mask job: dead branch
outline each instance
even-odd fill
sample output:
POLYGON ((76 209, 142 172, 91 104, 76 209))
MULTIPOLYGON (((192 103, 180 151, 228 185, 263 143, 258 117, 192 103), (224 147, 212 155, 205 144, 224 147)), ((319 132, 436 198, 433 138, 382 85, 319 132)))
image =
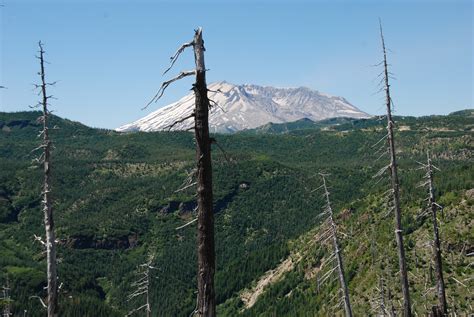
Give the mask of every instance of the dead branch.
POLYGON ((170 65, 163 73, 164 76, 173 66, 182 52, 188 47, 190 47, 194 45, 194 44, 193 40, 192 42, 182 44, 181 46, 171 58, 170 56, 170 65))
POLYGON ((196 185, 197 183, 198 182, 195 182, 191 183, 187 185, 176 190, 175 189, 175 193, 182 192, 180 191, 185 191, 185 190, 190 188, 196 185))
POLYGON ((385 135, 378 141, 373 145, 371 146, 374 147, 375 147, 380 143, 385 140, 388 136, 388 134, 385 135))
POLYGON ((42 246, 46 247, 46 241, 45 243, 41 237, 36 235, 35 233, 34 235, 34 240, 39 242, 42 246))
POLYGON ((211 143, 216 145, 220 151, 221 151, 224 156, 225 160, 229 163, 233 162, 232 161, 232 159, 228 157, 227 153, 224 149, 217 141, 215 138, 211 138, 211 143))
POLYGON ((147 104, 142 110, 146 109, 151 103, 155 102, 161 98, 164 92, 169 85, 174 82, 186 77, 191 76, 196 74, 196 70, 191 70, 193 71, 183 71, 180 73, 175 77, 167 81, 164 81, 158 91, 152 99, 147 104))
POLYGON ((47 306, 41 297, 34 295, 36 296, 30 296, 29 299, 36 298, 40 301, 40 304, 44 307, 42 308, 47 308, 47 306))
POLYGON ((210 109, 214 106, 219 107, 217 108, 221 109, 222 112, 227 113, 218 103, 211 99, 209 99, 210 105, 210 109))
POLYGON ((195 113, 193 111, 191 114, 178 120, 173 122, 172 124, 167 127, 163 128, 169 131, 171 131, 171 130, 174 126, 187 120, 195 117, 195 113))
POLYGON ((198 220, 198 218, 194 218, 194 219, 187 223, 183 225, 176 228, 175 230, 179 230, 184 228, 192 224, 198 220))

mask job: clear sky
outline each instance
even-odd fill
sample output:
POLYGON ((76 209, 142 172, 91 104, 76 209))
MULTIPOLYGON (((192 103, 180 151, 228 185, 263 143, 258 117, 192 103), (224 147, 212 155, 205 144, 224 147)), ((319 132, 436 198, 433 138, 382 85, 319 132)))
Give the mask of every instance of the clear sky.
MULTIPOLYGON (((0 0, 0 37, 0 84, 9 89, 0 89, 0 111, 27 110, 39 100, 31 84, 38 82, 38 62, 35 58, 38 39, 43 42, 47 51, 47 79, 59 82, 49 90, 58 99, 52 101, 52 107, 58 115, 96 127, 114 128, 137 119, 187 94, 192 82, 191 78, 170 88, 163 99, 146 110, 140 110, 154 94, 165 77, 161 75, 174 51, 181 43, 192 39, 194 27, 203 26, 209 82, 223 80, 238 84, 247 83, 285 87, 305 86, 330 94, 342 96, 361 109, 372 114, 383 113, 383 94, 377 94, 377 76, 381 69, 369 66, 379 62, 382 58, 378 30, 378 17, 382 18, 387 45, 391 50, 389 58, 397 80, 392 83, 396 115, 415 115, 444 114, 473 106, 473 0, 421 1, 339 1, 259 0, 212 1, 68 0, 0 0)), ((173 73, 193 68, 192 54, 188 51, 176 65, 173 73)))

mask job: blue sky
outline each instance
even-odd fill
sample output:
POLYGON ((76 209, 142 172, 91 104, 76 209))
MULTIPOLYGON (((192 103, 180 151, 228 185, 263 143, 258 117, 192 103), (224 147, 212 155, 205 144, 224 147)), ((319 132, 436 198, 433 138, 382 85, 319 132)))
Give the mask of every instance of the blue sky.
MULTIPOLYGON (((378 31, 378 17, 382 17, 387 45, 391 50, 389 59, 397 79, 392 85, 396 114, 411 115, 443 114, 473 106, 473 1, 355 1, 300 1, 296 0, 252 1, 135 1, 107 0, 63 1, 0 0, 4 6, 0 8, 0 84, 9 88, 0 90, 0 111, 27 110, 39 100, 31 84, 37 82, 38 62, 35 58, 38 39, 43 42, 47 51, 47 78, 59 83, 49 91, 58 99, 52 101, 52 107, 58 115, 96 127, 114 128, 137 119, 162 106, 174 101, 188 92, 192 78, 170 87, 163 99, 145 111, 140 110, 154 94, 164 77, 160 75, 167 66, 170 57, 181 43, 190 40, 197 25, 204 28, 208 82, 223 80, 236 84, 247 83, 288 87, 305 86, 330 94, 342 96, 366 112, 373 114, 383 113, 383 94, 376 94, 379 68, 369 66, 382 60, 378 31)), ((192 54, 188 52, 182 56, 173 71, 192 69, 193 65, 192 54)))

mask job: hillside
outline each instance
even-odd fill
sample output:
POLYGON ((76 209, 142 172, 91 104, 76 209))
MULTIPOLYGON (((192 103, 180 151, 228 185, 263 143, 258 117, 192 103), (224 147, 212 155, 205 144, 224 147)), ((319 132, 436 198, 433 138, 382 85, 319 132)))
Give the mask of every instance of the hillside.
MULTIPOLYGON (((213 151, 217 257, 216 292, 219 315, 224 316, 290 316, 327 315, 333 305, 330 300, 336 293, 336 283, 330 283, 317 289, 315 276, 319 263, 329 254, 324 245, 314 245, 323 202, 320 193, 312 191, 321 184, 316 172, 324 171, 329 173, 334 208, 344 232, 344 254, 355 310, 360 315, 369 312, 369 299, 377 284, 380 273, 393 285, 397 285, 391 216, 386 218, 382 198, 386 186, 371 178, 385 162, 378 161, 373 146, 383 135, 384 120, 372 119, 341 119, 319 123, 306 121, 228 135, 214 135, 225 154, 215 147, 213 151)), ((75 122, 54 117, 53 185, 59 245, 59 281, 64 284, 61 289, 61 316, 122 316, 139 302, 126 302, 136 266, 144 262, 150 253, 155 255, 152 299, 154 316, 188 316, 195 307, 195 226, 176 229, 193 219, 194 199, 193 190, 176 193, 193 167, 194 145, 192 134, 186 132, 120 133, 108 130, 92 129, 75 122)), ((415 160, 424 160, 427 148, 431 151, 436 164, 442 170, 435 175, 436 193, 445 209, 441 233, 446 266, 449 303, 455 303, 458 313, 472 312, 472 266, 468 257, 474 243, 472 190, 474 186, 473 137, 474 118, 471 110, 445 116, 397 117, 404 225, 408 229, 407 244, 415 309, 420 315, 429 310, 432 297, 423 295, 426 288, 430 286, 427 243, 430 231, 429 221, 415 219, 426 195, 424 190, 416 187, 421 178, 415 160)), ((40 303, 29 296, 44 295, 45 263, 41 247, 32 237, 43 234, 40 200, 41 171, 31 162, 35 155, 31 152, 38 144, 37 112, 0 113, 0 280, 3 284, 8 277, 12 290, 13 307, 17 316, 26 308, 29 316, 42 316, 40 303)), ((393 287, 394 304, 397 308, 398 291, 393 287)))

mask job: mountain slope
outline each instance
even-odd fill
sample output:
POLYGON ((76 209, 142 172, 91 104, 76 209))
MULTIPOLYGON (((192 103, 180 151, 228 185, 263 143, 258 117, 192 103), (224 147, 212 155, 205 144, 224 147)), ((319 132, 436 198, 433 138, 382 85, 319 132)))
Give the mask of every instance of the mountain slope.
MULTIPOLYGON (((326 251, 315 247, 309 242, 318 228, 319 213, 324 203, 320 194, 312 191, 320 186, 320 180, 313 175, 321 170, 329 173, 334 211, 351 210, 350 214, 342 212, 337 219, 347 237, 341 237, 350 288, 354 295, 354 310, 364 317, 369 305, 361 296, 373 289, 379 266, 371 261, 370 241, 377 241, 376 250, 386 250, 394 286, 397 280, 391 217, 383 219, 383 227, 367 216, 386 214, 380 197, 386 189, 382 183, 377 183, 371 178, 386 161, 383 157, 377 164, 373 146, 383 135, 385 122, 374 118, 335 125, 326 130, 315 128, 296 129, 283 134, 267 133, 239 133, 215 136, 226 155, 216 148, 213 152, 213 174, 216 245, 216 292, 219 316, 236 316, 246 307, 241 297, 252 299, 252 307, 244 310, 241 316, 314 316, 329 311, 329 297, 335 294, 336 284, 330 284, 319 293, 313 275, 326 251), (365 234, 374 235, 374 239, 367 238, 365 234), (268 277, 269 283, 263 283, 263 278, 268 277)), ((151 298, 153 316, 189 316, 196 305, 196 227, 192 225, 176 230, 194 218, 195 188, 177 192, 195 165, 195 149, 192 132, 123 133, 89 128, 53 116, 57 129, 50 130, 54 145, 52 170, 59 257, 59 280, 63 285, 60 297, 60 317, 83 316, 118 317, 141 305, 143 298, 126 301, 138 265, 155 254, 151 298)), ((471 299, 452 277, 467 285, 472 266, 464 254, 472 252, 472 204, 472 198, 459 208, 466 191, 474 188, 473 139, 473 117, 465 115, 396 118, 404 220, 408 231, 407 242, 410 272, 424 278, 429 271, 429 261, 423 260, 430 250, 420 244, 430 226, 416 222, 416 211, 424 205, 425 191, 416 187, 423 173, 416 170, 416 160, 423 161, 426 149, 430 150, 440 171, 436 173, 436 189, 440 204, 446 207, 446 217, 441 233, 448 262, 449 291, 461 316, 471 299)), ((9 279, 14 316, 21 315, 26 308, 30 317, 44 316, 41 304, 30 296, 45 296, 45 258, 41 245, 34 242, 34 235, 44 234, 41 200, 42 170, 30 161, 36 156, 30 151, 40 143, 34 120, 39 113, 0 113, 0 133, 0 287, 9 279)), ((425 313, 432 298, 421 299, 421 291, 414 291, 414 310, 420 315, 425 313)), ((399 290, 394 288, 393 293, 398 300, 399 290)), ((421 285, 419 277, 413 286, 421 285)))
MULTIPOLYGON (((251 290, 245 289, 219 306, 219 315, 248 317, 253 316, 339 316, 343 308, 337 305, 339 286, 334 277, 324 284, 317 283, 329 269, 322 265, 332 253, 330 243, 314 243, 321 230, 313 229, 290 243, 290 255, 255 281, 251 290)), ((396 261, 396 251, 393 239, 391 217, 387 218, 383 205, 383 195, 377 194, 369 195, 352 203, 350 208, 342 210, 336 218, 340 232, 346 232, 340 235, 340 239, 354 316, 382 316, 381 306, 380 277, 384 280, 385 307, 393 308, 399 315, 401 311, 398 267, 396 261)), ((458 196, 446 194, 439 197, 439 201, 445 206, 441 227, 444 277, 450 311, 465 316, 472 316, 474 296, 470 290, 474 287, 472 262, 469 257, 473 250, 474 234, 474 221, 471 216, 474 211, 474 190, 459 192, 458 196)), ((406 249, 409 269, 410 290, 415 314, 426 315, 437 300, 434 290, 436 284, 433 271, 431 242, 432 236, 431 218, 424 217, 405 225, 409 232, 406 237, 407 245, 406 249)), ((404 212, 416 215, 421 211, 412 205, 404 212)))
MULTIPOLYGON (((212 132, 232 132, 259 127, 270 122, 277 123, 291 122, 305 118, 315 121, 335 117, 367 118, 369 115, 360 110, 341 97, 331 96, 305 87, 295 88, 278 88, 253 85, 235 85, 225 82, 218 82, 209 85, 209 96, 212 108, 210 114, 210 128, 212 132)), ((190 115, 194 108, 194 94, 190 93, 178 101, 159 109, 143 118, 118 128, 117 131, 153 131, 168 130, 173 123, 190 115)), ((193 127, 192 119, 188 119, 173 126, 170 130, 185 130, 193 127)))

